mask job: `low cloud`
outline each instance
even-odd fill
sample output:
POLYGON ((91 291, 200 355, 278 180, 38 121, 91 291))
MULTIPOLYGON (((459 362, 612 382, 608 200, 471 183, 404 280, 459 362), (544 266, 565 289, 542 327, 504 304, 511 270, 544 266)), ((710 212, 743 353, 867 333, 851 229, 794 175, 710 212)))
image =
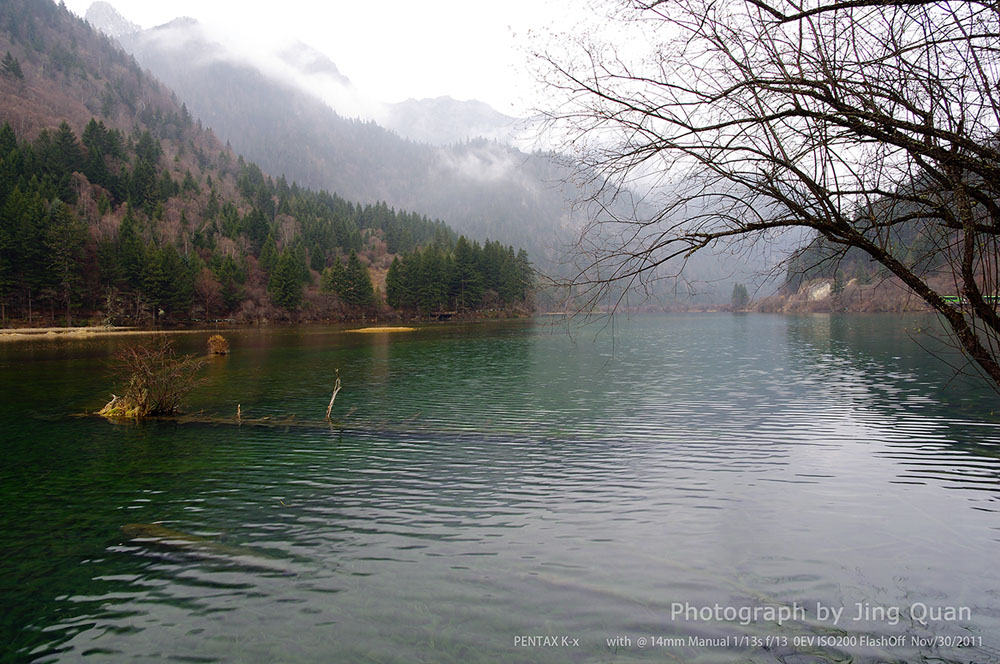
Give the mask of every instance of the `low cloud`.
POLYGON ((343 117, 378 121, 385 117, 387 110, 384 104, 367 96, 357 89, 326 55, 303 43, 292 39, 276 37, 263 39, 246 31, 220 28, 188 18, 181 18, 143 33, 143 38, 152 41, 160 48, 186 53, 187 65, 207 65, 214 61, 221 61, 253 68, 270 78, 298 89, 321 100, 343 117))

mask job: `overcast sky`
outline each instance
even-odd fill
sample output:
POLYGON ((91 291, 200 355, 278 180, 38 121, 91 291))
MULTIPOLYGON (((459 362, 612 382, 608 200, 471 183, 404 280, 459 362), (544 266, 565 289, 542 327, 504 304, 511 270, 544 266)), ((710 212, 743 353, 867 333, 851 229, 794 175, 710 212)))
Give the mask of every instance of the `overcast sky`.
MULTIPOLYGON (((534 34, 570 29, 585 3, 568 0, 505 0, 501 2, 472 2, 465 0, 382 0, 378 2, 294 0, 263 2, 240 0, 172 0, 168 3, 145 0, 112 0, 111 4, 128 19, 147 29, 181 16, 191 16, 209 25, 223 26, 251 46, 258 39, 296 38, 327 54, 358 88, 380 101, 393 102, 406 99, 448 95, 460 99, 479 99, 508 114, 523 115, 531 110, 533 81, 525 69, 526 53, 534 34)), ((83 16, 92 0, 66 0, 67 8, 83 16)))

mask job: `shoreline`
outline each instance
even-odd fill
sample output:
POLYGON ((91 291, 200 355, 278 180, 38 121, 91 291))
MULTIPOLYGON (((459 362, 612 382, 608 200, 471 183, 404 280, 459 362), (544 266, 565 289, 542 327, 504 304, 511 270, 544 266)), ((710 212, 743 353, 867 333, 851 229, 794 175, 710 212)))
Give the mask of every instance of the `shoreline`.
POLYGON ((107 336, 118 336, 164 334, 178 334, 202 332, 209 331, 209 329, 148 329, 136 327, 121 327, 92 326, 88 327, 43 327, 21 328, 0 328, 0 343, 5 342, 39 339, 43 340, 64 339, 80 339, 107 336))
MULTIPOLYGON (((539 312, 529 316, 493 317, 453 319, 448 321, 428 320, 393 321, 385 325, 366 323, 362 321, 319 321, 291 322, 287 321, 251 324, 204 327, 147 328, 133 326, 105 326, 0 328, 0 343, 27 340, 84 339, 99 337, 171 334, 223 333, 228 330, 238 330, 271 327, 302 326, 307 327, 341 326, 343 332, 354 333, 412 332, 429 325, 467 324, 472 323, 523 320, 527 318, 573 318, 574 314, 567 312, 539 312)), ((777 314, 782 315, 815 314, 845 314, 854 315, 877 314, 913 314, 930 313, 925 310, 893 310, 881 311, 813 309, 795 309, 779 310, 752 306, 737 310, 723 308, 675 311, 645 311, 617 312, 610 315, 638 316, 647 315, 741 313, 777 314)), ((610 314, 604 312, 596 315, 605 316, 610 314)))
POLYGON ((479 322, 521 320, 524 316, 513 316, 502 318, 465 318, 442 321, 429 320, 411 321, 405 326, 397 324, 377 325, 367 324, 362 321, 341 321, 273 322, 265 324, 254 324, 202 327, 148 328, 133 326, 105 326, 0 328, 0 344, 24 341, 45 340, 77 340, 119 336, 135 336, 165 334, 191 334, 224 333, 228 330, 237 330, 270 327, 301 326, 312 327, 329 326, 342 327, 341 332, 350 333, 394 333, 415 331, 430 324, 465 324, 479 322))

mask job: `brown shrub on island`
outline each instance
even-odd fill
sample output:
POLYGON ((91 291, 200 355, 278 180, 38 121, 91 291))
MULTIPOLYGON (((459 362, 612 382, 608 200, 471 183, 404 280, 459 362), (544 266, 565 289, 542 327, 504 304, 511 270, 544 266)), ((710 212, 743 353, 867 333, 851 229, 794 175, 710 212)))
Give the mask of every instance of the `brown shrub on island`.
POLYGON ((229 353, 229 343, 227 339, 221 335, 215 334, 208 339, 208 349, 210 354, 216 354, 223 355, 229 353))

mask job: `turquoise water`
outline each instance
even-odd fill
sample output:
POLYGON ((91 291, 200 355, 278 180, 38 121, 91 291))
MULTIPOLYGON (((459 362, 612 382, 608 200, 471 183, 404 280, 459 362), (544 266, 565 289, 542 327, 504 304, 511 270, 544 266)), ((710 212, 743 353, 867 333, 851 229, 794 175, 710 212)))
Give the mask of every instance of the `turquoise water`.
MULTIPOLYGON (((929 319, 892 316, 783 316, 700 314, 618 320, 614 330, 563 327, 538 321, 426 327, 411 333, 365 335, 314 327, 228 331, 232 354, 211 360, 187 408, 199 421, 116 424, 72 415, 101 407, 113 389, 106 367, 115 348, 135 338, 19 342, 0 344, 0 562, 0 660, 5 661, 373 662, 884 661, 1000 662, 1000 397, 929 357, 913 331, 934 325, 929 319), (344 384, 333 409, 337 427, 322 422, 337 368, 344 384)), ((202 353, 209 332, 177 335, 180 350, 202 353)))

